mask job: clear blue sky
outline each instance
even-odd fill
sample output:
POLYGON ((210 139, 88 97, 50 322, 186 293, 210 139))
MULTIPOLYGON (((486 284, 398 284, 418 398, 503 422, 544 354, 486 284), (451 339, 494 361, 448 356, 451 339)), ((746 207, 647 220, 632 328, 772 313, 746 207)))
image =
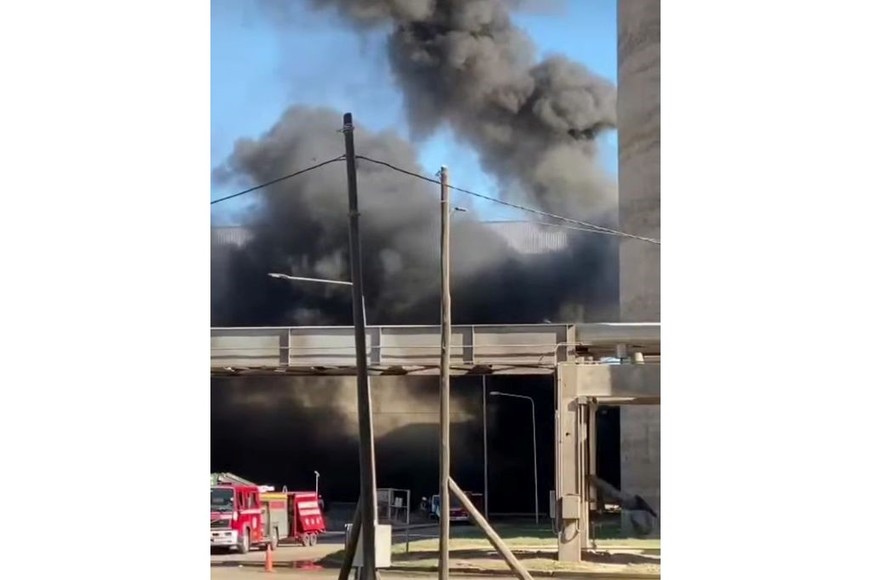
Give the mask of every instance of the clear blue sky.
MULTIPOLYGON (((291 22, 279 29, 268 22, 256 8, 257 0, 212 0, 211 31, 211 153, 213 167, 218 165, 231 153, 235 140, 242 137, 256 137, 268 129, 288 106, 295 104, 330 106, 342 112, 352 111, 357 122, 371 129, 393 128, 408 136, 400 94, 392 85, 383 47, 385 33, 373 33, 362 41, 356 33, 340 26, 323 13, 309 13, 303 0, 287 2, 293 12, 291 22), (288 55, 305 55, 295 59, 288 55)), ((616 83, 617 59, 616 0, 567 0, 558 13, 520 14, 515 17, 516 24, 527 31, 536 43, 540 54, 562 53, 616 83)), ((498 197, 494 183, 481 171, 473 151, 456 143, 447 131, 418 146, 422 166, 435 172, 440 165, 450 166, 453 184, 498 197)), ((212 213, 215 224, 237 223, 237 212, 248 203, 241 198, 218 205, 212 213)), ((603 147, 603 164, 615 174, 617 161, 616 134, 612 132, 603 147)), ((474 207, 489 219, 516 217, 510 211, 488 202, 474 207)), ((216 186, 212 192, 212 198, 232 192, 216 186)))

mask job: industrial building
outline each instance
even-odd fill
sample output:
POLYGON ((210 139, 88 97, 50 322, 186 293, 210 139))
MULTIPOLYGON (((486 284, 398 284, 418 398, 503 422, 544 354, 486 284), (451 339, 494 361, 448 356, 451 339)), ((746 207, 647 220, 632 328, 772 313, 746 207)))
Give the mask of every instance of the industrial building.
MULTIPOLYGON (((660 240, 660 0, 618 0, 618 87, 619 177, 620 229, 638 235, 660 240)), ((640 407, 623 407, 621 421, 622 485, 646 498, 660 514, 660 410, 658 406, 640 407)), ((620 250, 620 317, 622 322, 660 322, 660 246, 631 239, 623 239, 620 250)))
MULTIPOLYGON (((660 240, 660 50, 660 2, 656 0, 619 0, 618 92, 619 154, 619 230, 660 240)), ((658 405, 620 407, 618 435, 620 481, 613 482, 623 489, 643 496, 660 514, 660 414, 658 405)), ((620 275, 619 308, 621 322, 660 322, 660 246, 633 239, 624 239, 620 246, 620 275)), ((542 254, 559 251, 569 245, 571 230, 520 222, 491 222, 486 225, 501 234, 516 251, 526 254, 542 254)), ((212 232, 213 249, 230 245, 243 246, 251 235, 243 228, 215 228, 212 232)), ((427 415, 435 400, 422 400, 415 406, 396 412, 387 406, 395 403, 395 398, 384 396, 383 403, 375 402, 376 410, 382 408, 383 416, 410 417, 425 407, 427 415)), ((309 408, 317 403, 318 395, 311 395, 311 405, 302 400, 300 408, 309 408)), ((626 373, 658 374, 630 368, 626 373)), ((348 453, 347 461, 353 462, 353 453, 348 453)), ((403 436, 402 445, 410 438, 403 436)))
MULTIPOLYGON (((559 227, 554 225, 529 221, 511 220, 481 222, 483 225, 502 236, 511 248, 521 254, 526 255, 542 254, 564 250, 568 247, 572 235, 577 235, 576 231, 559 227)), ((212 251, 225 247, 242 247, 251 239, 253 234, 243 226, 212 227, 211 234, 212 251)))

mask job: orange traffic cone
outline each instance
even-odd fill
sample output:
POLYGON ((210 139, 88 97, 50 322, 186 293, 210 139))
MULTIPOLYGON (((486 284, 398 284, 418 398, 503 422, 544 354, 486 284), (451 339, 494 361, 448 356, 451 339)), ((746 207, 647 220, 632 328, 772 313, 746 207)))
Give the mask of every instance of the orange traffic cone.
POLYGON ((272 551, 271 544, 267 544, 266 551, 265 568, 265 572, 273 572, 273 555, 272 551))

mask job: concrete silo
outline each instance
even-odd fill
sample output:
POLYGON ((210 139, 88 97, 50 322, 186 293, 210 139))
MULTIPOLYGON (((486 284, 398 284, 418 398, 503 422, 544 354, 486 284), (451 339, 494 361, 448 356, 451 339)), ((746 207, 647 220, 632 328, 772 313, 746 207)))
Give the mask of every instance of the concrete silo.
MULTIPOLYGON (((660 240, 660 0, 618 0, 618 105, 620 230, 660 240)), ((644 496, 660 514, 660 414, 658 406, 644 407, 622 407, 621 414, 621 486, 623 490, 644 496)), ((620 301, 621 319, 625 322, 660 322, 660 246, 632 239, 623 239, 620 250, 620 301)))

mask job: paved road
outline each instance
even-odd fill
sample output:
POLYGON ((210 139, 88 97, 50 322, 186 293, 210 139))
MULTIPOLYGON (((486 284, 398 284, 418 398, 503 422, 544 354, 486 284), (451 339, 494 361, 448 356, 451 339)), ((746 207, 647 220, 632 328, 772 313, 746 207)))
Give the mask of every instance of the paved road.
MULTIPOLYGON (((300 545, 280 545, 273 555, 274 563, 285 566, 292 563, 298 566, 312 567, 319 560, 328 554, 340 549, 344 544, 344 533, 329 533, 321 535, 317 545, 308 548, 300 545)), ((241 563, 249 564, 259 562, 265 563, 265 552, 261 550, 253 550, 243 555, 234 551, 227 553, 211 553, 211 563, 213 570, 218 567, 236 567, 241 563)))
MULTIPOLYGON (((336 580, 339 570, 303 570, 287 568, 276 568, 274 573, 268 575, 262 570, 248 567, 224 568, 218 568, 212 567, 210 577, 214 580, 252 580, 276 577, 287 580, 293 579, 298 580, 336 580)), ((384 580, 420 580, 437 577, 437 574, 419 574, 397 573, 384 570, 379 573, 384 580)), ((506 580, 504 575, 497 577, 502 580, 506 580)))
MULTIPOLYGON (((286 567, 293 564, 297 569, 316 569, 316 562, 325 556, 342 548, 345 540, 344 532, 328 532, 319 536, 318 545, 311 547, 305 547, 298 545, 281 545, 275 552, 273 557, 277 567, 286 567)), ((265 551, 255 550, 243 555, 234 552, 211 554, 211 564, 213 569, 235 567, 242 563, 249 564, 259 562, 265 563, 265 551)), ((437 527, 433 526, 409 530, 410 540, 425 538, 437 537, 438 533, 437 527)), ((396 530, 393 536, 393 545, 404 543, 406 535, 404 530, 396 530)))

